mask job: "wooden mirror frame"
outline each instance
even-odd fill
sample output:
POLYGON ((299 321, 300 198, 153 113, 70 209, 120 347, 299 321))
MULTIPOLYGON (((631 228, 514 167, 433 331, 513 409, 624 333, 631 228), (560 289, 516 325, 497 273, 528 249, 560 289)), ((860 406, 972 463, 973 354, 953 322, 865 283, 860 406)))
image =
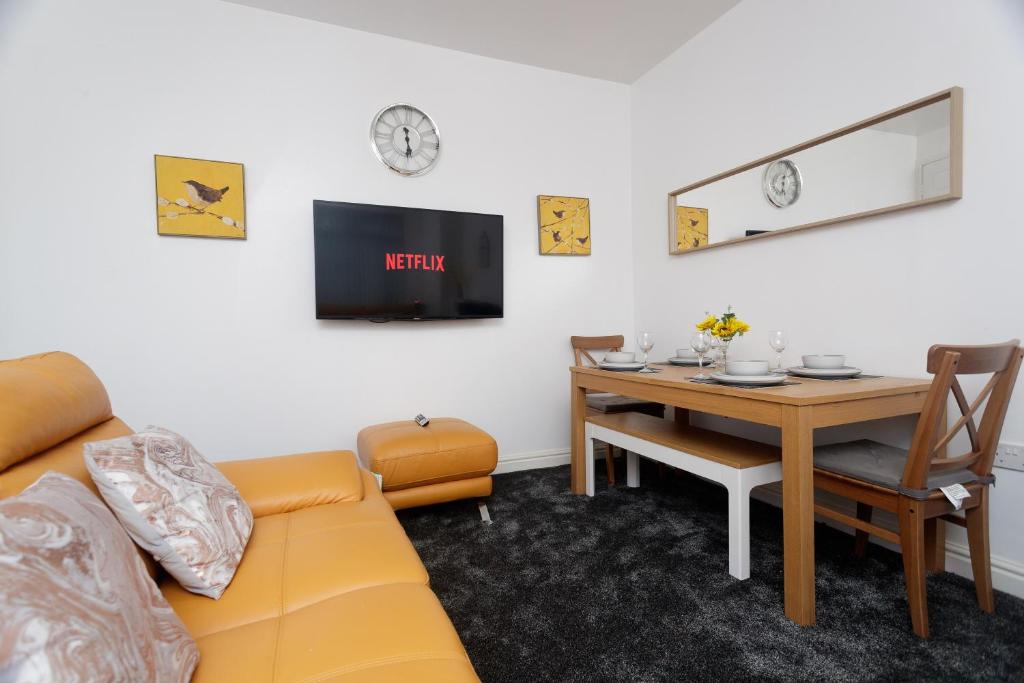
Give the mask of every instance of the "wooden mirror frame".
POLYGON ((668 193, 669 225, 669 252, 674 255, 683 255, 723 246, 789 234, 795 232, 962 198, 963 152, 963 89, 957 86, 950 88, 831 132, 681 188, 668 193), (950 190, 947 194, 907 202, 788 227, 775 229, 756 235, 733 238, 684 250, 678 250, 676 239, 676 221, 677 197, 687 192, 789 156, 832 140, 944 100, 950 100, 950 190))

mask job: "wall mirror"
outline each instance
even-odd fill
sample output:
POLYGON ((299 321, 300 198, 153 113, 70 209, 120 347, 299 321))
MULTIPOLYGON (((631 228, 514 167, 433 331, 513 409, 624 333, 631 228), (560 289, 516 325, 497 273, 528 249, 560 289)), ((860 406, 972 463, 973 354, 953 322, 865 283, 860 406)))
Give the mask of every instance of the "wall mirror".
POLYGON ((669 193, 669 247, 672 254, 685 254, 743 241, 754 240, 954 199, 962 197, 962 88, 953 87, 687 186, 669 193))

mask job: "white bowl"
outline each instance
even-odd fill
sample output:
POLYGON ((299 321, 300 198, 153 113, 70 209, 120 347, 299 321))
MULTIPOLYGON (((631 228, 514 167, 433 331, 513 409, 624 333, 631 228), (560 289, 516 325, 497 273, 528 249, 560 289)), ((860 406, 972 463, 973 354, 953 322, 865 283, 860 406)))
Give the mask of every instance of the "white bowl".
POLYGON ((749 376, 763 376, 769 374, 769 363, 765 360, 742 360, 726 361, 726 372, 728 375, 749 376))
POLYGON ((844 367, 846 358, 845 355, 833 354, 827 354, 823 355, 802 355, 802 361, 804 367, 815 369, 834 369, 844 367))
POLYGON ((632 352, 609 352, 604 354, 604 361, 610 363, 629 363, 635 361, 635 354, 632 352))
POLYGON ((676 350, 676 357, 681 358, 691 358, 695 359, 697 357, 695 352, 690 348, 681 348, 676 350))

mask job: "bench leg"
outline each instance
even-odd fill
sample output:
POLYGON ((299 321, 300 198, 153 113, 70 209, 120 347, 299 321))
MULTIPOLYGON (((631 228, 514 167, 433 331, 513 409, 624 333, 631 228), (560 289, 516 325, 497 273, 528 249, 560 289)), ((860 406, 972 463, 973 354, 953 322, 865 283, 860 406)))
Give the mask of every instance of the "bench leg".
POLYGON ((637 453, 628 450, 626 451, 627 465, 627 487, 639 487, 639 457, 637 453))
POLYGON ((584 440, 585 448, 585 491, 587 496, 595 496, 595 484, 594 480, 595 476, 594 467, 594 441, 589 428, 586 431, 584 440))
POLYGON ((737 473, 736 479, 731 485, 727 485, 729 504, 728 520, 729 534, 729 574, 740 580, 749 579, 750 571, 749 547, 750 543, 749 505, 750 487, 743 482, 741 473, 737 473))

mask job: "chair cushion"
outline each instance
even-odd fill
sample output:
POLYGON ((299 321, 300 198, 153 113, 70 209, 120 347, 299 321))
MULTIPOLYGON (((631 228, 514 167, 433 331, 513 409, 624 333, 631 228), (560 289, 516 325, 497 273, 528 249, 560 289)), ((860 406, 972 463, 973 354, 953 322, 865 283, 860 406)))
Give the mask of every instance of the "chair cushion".
POLYGON ((890 489, 911 497, 922 500, 927 499, 931 493, 941 487, 958 483, 962 484, 978 482, 990 484, 993 478, 982 478, 966 469, 938 473, 930 476, 925 489, 908 489, 900 486, 908 456, 906 450, 869 440, 859 440, 818 447, 814 448, 814 464, 816 468, 890 489))
POLYGON ((137 434, 85 444, 85 463, 102 495, 136 543, 151 553, 158 562, 188 590, 218 599, 233 578, 252 530, 253 517, 250 509, 237 490, 221 472, 198 453, 187 440, 173 432, 155 427, 148 427, 137 434))
POLYGON ((148 575, 128 535, 100 499, 79 482, 63 474, 49 472, 18 495, 0 502, 0 679, 14 681, 73 681, 88 680, 131 681, 189 681, 199 656, 197 645, 148 575))
POLYGON ((609 414, 625 412, 639 412, 659 417, 664 417, 664 405, 654 402, 628 397, 611 394, 589 394, 586 401, 588 407, 603 413, 609 414))

